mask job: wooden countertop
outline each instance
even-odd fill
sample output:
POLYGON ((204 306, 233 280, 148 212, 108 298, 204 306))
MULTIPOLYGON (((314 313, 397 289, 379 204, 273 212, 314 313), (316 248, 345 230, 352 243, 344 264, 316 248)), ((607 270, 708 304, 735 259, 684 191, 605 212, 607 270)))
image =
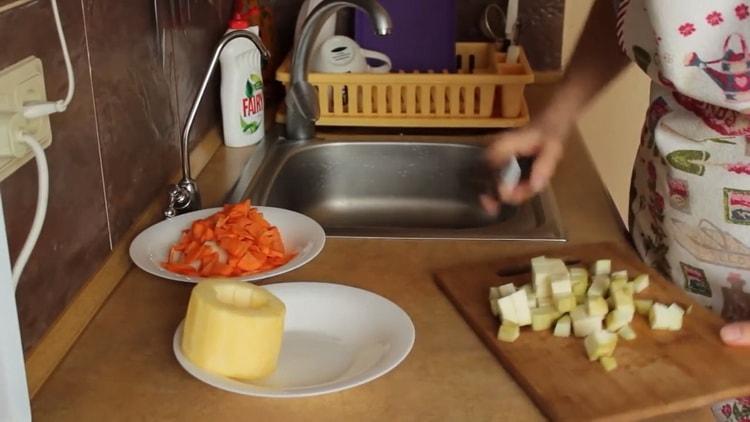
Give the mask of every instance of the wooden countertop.
MULTIPOLYGON (((329 239, 322 253, 314 261, 299 269, 270 281, 308 280, 337 282, 367 289, 395 301, 411 316, 416 328, 416 341, 410 356, 392 372, 363 386, 330 395, 296 399, 269 399, 248 397, 224 392, 194 379, 179 366, 172 353, 172 336, 185 311, 192 285, 159 279, 135 268, 130 271, 32 402, 34 420, 75 421, 100 420, 255 420, 260 421, 327 420, 537 420, 544 419, 533 403, 486 349, 434 283, 431 273, 438 268, 559 246, 555 243, 476 241, 329 239)), ((579 138, 573 137, 553 186, 570 242, 625 241, 624 228, 579 138)), ((232 182, 242 162, 237 153, 221 148, 199 178, 206 204, 218 203, 232 182)))

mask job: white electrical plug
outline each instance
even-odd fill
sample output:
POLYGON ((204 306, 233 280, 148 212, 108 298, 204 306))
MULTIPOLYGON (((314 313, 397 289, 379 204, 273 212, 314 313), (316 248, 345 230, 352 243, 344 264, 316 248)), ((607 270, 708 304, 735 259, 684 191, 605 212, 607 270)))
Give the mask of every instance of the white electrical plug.
POLYGON ((26 148, 21 146, 20 135, 23 129, 27 124, 28 120, 20 113, 4 112, 0 112, 0 157, 16 158, 21 157, 25 154, 26 148))
POLYGON ((62 101, 55 102, 29 103, 24 105, 23 116, 27 119, 34 119, 47 116, 56 113, 66 111, 67 105, 62 101))

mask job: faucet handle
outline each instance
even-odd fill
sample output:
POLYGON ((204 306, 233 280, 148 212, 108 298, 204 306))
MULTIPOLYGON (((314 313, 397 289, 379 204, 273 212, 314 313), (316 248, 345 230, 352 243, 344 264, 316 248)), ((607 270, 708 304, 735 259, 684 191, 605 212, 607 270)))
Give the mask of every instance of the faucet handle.
POLYGON ((184 207, 186 202, 189 198, 189 196, 185 189, 177 185, 171 185, 168 191, 168 204, 164 214, 166 218, 170 218, 175 217, 178 213, 178 209, 184 207))
POLYGON ((166 218, 171 218, 179 214, 201 209, 201 197, 196 182, 191 179, 182 179, 177 184, 169 186, 168 195, 168 204, 164 214, 166 218))

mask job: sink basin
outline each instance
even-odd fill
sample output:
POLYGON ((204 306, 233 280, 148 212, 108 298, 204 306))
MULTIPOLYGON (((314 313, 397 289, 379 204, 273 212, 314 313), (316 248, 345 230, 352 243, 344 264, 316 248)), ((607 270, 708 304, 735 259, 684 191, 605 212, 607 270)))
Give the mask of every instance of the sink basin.
POLYGON ((482 149, 476 145, 444 142, 348 142, 319 140, 300 142, 278 140, 264 144, 248 164, 241 179, 228 199, 235 202, 249 197, 254 204, 290 209, 310 216, 323 226, 328 236, 406 238, 522 239, 564 240, 554 199, 549 190, 521 207, 504 207, 499 216, 491 216, 484 212, 478 200, 478 195, 492 188, 494 179, 482 162, 482 149))

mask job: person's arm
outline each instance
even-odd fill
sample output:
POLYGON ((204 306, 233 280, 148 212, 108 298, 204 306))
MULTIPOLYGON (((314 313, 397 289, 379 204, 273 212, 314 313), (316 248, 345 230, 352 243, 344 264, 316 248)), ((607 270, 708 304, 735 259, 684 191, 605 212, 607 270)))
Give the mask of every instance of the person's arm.
MULTIPOLYGON (((615 11, 611 0, 597 0, 590 11, 586 24, 562 81, 546 107, 538 117, 533 119, 529 126, 520 129, 497 134, 487 151, 487 158, 492 166, 500 168, 513 156, 536 156, 528 182, 522 182, 514 188, 503 186, 498 187, 499 198, 508 203, 517 204, 529 199, 543 189, 548 183, 563 153, 564 142, 581 112, 594 96, 624 69, 628 61, 618 45, 616 33, 616 20, 615 11)), ((483 197, 482 201, 488 211, 497 212, 499 203, 490 197, 483 197)))

